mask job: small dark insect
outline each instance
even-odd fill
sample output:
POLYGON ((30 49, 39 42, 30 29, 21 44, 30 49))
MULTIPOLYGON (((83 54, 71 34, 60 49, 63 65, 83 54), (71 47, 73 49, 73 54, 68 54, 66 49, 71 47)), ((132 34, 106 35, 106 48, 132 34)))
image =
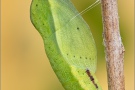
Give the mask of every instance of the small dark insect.
POLYGON ((95 82, 93 77, 88 69, 86 69, 86 71, 87 75, 91 78, 90 79, 95 86, 97 88, 98 88, 97 84, 95 82))

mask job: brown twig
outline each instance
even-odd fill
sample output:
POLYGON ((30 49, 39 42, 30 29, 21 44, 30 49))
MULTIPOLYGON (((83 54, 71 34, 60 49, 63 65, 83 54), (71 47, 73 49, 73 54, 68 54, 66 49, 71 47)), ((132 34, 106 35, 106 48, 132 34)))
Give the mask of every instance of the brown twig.
POLYGON ((123 70, 124 66, 124 47, 122 43, 120 34, 119 29, 119 20, 117 4, 117 0, 101 0, 102 9, 103 23, 104 30, 103 33, 104 42, 106 57, 107 68, 108 78, 108 89, 111 90, 125 90, 124 79, 124 68, 123 70))

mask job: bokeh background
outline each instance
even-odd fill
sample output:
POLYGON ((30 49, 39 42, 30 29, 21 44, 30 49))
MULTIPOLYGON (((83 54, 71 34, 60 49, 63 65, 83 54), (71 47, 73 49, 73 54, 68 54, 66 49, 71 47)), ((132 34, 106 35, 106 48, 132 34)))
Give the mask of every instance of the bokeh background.
MULTIPOLYGON (((1 71, 2 79, 2 90, 64 90, 53 71, 50 65, 44 50, 44 47, 43 42, 41 37, 30 21, 30 12, 29 12, 31 0, 1 0, 1 18, 2 22, 1 24, 2 28, 1 33, 1 41, 2 59, 1 63, 2 67, 1 71)), ((120 30, 123 42, 126 50, 125 55, 125 82, 126 90, 133 90, 134 88, 134 0, 118 0, 119 13, 120 25, 120 30)), ((97 70, 96 74, 101 85, 103 89, 104 90, 108 90, 107 87, 107 77, 104 50, 102 35, 103 30, 100 4, 94 8, 82 15, 83 17, 89 25, 93 34, 96 44, 98 52, 98 61, 97 70)), ((96 1, 92 0, 71 0, 79 11, 80 12, 86 8, 90 5, 96 1)))

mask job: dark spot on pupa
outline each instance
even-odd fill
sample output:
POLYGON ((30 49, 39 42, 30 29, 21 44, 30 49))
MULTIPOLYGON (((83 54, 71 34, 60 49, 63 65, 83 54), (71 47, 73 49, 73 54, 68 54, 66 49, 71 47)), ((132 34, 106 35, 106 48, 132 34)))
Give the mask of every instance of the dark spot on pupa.
POLYGON ((96 88, 98 88, 97 84, 95 84, 96 88))
POLYGON ((36 8, 38 5, 39 4, 36 4, 36 8))
POLYGON ((84 58, 87 59, 87 57, 84 58))
POLYGON ((79 27, 77 27, 77 30, 79 30, 79 27))
POLYGON ((74 57, 75 59, 75 56, 74 57))
POLYGON ((95 81, 94 80, 93 76, 90 76, 91 81, 95 81))
POLYGON ((68 56, 68 53, 67 54, 68 56))
POLYGON ((80 59, 82 58, 81 56, 80 59))

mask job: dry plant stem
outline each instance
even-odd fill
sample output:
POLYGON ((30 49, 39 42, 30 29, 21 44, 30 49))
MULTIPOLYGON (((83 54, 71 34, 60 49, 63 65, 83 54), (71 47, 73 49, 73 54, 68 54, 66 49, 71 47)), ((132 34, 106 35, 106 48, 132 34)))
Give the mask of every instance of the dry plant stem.
POLYGON ((124 79, 124 68, 123 70, 124 66, 124 47, 122 43, 120 34, 119 29, 119 20, 117 4, 117 0, 101 0, 102 9, 103 25, 104 29, 103 34, 104 42, 106 57, 107 70, 108 78, 108 89, 111 90, 125 90, 124 79))

